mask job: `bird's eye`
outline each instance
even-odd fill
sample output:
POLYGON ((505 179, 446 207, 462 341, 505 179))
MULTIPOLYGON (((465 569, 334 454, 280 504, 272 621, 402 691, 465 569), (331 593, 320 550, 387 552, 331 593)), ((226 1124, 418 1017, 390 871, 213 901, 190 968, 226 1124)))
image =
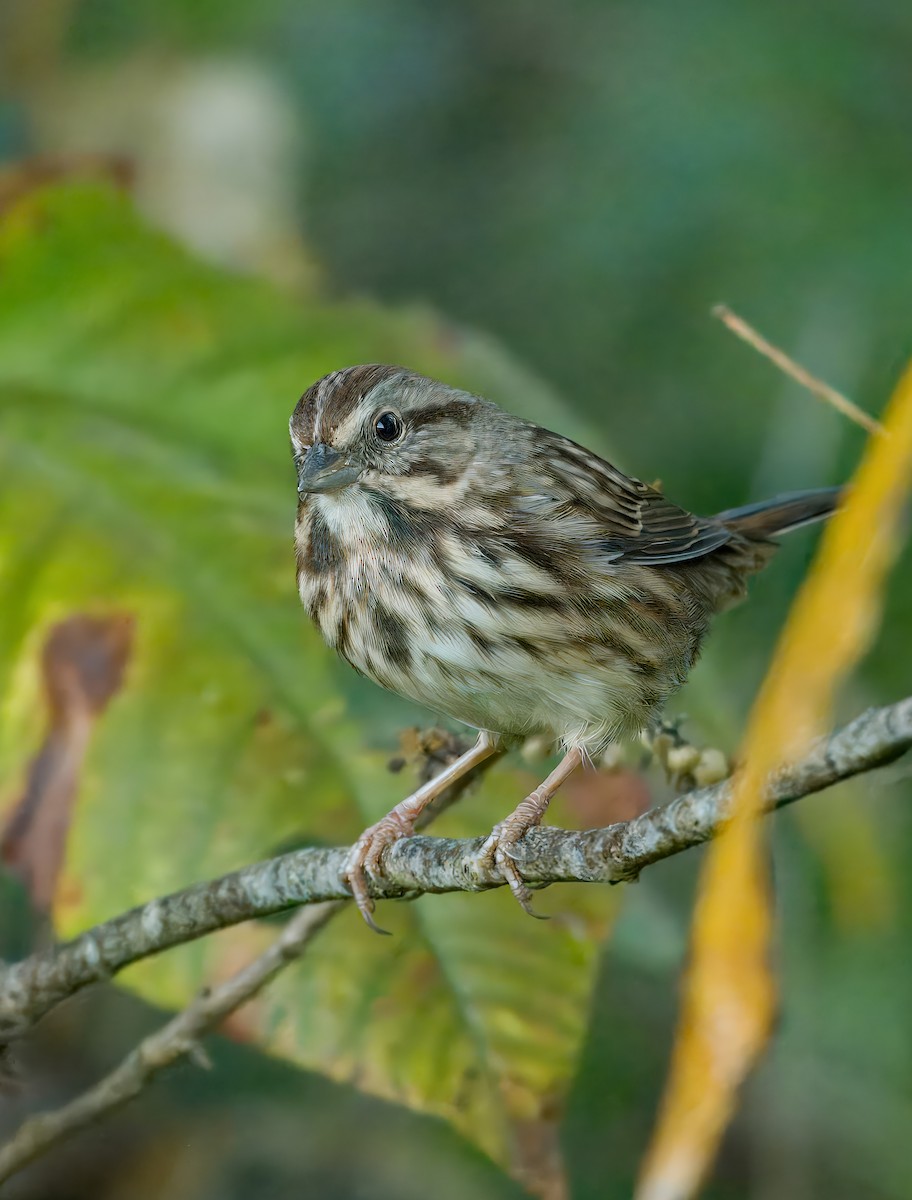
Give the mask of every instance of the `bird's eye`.
POLYGON ((384 412, 376 419, 374 427, 377 436, 381 441, 389 443, 396 441, 402 435, 403 427, 401 419, 394 412, 384 412))

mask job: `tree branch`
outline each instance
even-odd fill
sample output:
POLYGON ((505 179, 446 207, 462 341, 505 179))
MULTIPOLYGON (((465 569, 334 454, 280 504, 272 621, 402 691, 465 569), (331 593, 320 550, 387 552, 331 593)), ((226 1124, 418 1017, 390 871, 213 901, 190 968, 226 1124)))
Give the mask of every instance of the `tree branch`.
POLYGON ((309 942, 341 905, 338 900, 303 909, 295 915, 272 944, 252 962, 216 988, 203 990, 188 1007, 132 1050, 113 1071, 86 1092, 57 1110, 41 1113, 26 1120, 0 1151, 0 1184, 52 1147, 136 1097, 162 1070, 183 1056, 195 1057, 208 1065, 198 1041, 254 996, 281 971, 300 956, 309 942))
MULTIPOLYGON (((131 963, 222 928, 299 905, 348 898, 340 877, 348 852, 346 848, 306 848, 255 864, 218 879, 195 885, 124 913, 67 942, 39 953, 0 972, 0 1041, 20 1035, 63 999, 90 984, 107 979, 131 963)), ((529 832, 516 850, 516 862, 531 884, 574 881, 612 883, 634 879, 643 867, 710 839, 727 820, 731 795, 728 781, 679 797, 628 822, 578 833, 545 826, 529 832)), ((889 763, 912 747, 912 696, 893 705, 867 711, 845 727, 817 741, 800 762, 782 769, 768 784, 767 812, 855 775, 889 763)), ((376 899, 412 897, 423 893, 489 889, 504 884, 500 874, 480 860, 483 837, 459 840, 418 836, 397 842, 384 856, 385 878, 372 889, 376 899)))

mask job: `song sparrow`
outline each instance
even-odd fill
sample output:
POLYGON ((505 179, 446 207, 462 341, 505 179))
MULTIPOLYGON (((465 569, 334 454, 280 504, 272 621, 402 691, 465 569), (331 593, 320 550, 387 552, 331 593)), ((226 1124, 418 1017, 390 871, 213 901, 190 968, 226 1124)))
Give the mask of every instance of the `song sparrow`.
POLYGON ((300 494, 296 531, 297 576, 301 598, 328 643, 350 664, 380 685, 480 730, 476 746, 360 836, 347 864, 346 879, 368 923, 373 909, 367 877, 380 871, 382 851, 394 840, 412 833, 417 815, 450 784, 497 751, 507 737, 543 731, 561 740, 561 764, 489 836, 484 853, 495 861, 520 903, 528 910, 530 896, 509 850, 542 817, 553 794, 578 765, 616 740, 647 729, 688 674, 713 614, 743 594, 746 576, 762 567, 776 548, 770 537, 828 515, 839 501, 836 487, 795 493, 699 518, 571 440, 503 411, 493 403, 399 367, 366 364, 337 371, 314 383, 297 404, 289 425, 300 494))

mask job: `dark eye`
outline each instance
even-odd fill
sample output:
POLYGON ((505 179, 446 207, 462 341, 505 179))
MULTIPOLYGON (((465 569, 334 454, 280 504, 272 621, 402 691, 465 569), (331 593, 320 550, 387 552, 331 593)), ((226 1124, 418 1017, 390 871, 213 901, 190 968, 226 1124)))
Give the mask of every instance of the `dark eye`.
POLYGON ((399 417, 394 412, 384 412, 376 419, 374 428, 377 436, 381 441, 389 443, 393 442, 401 436, 403 426, 399 417))

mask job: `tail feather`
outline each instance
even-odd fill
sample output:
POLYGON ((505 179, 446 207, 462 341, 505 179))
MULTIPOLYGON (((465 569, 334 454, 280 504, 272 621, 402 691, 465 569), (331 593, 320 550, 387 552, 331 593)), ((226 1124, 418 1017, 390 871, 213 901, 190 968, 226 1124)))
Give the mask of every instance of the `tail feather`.
POLYGON ((844 488, 832 487, 787 493, 762 501, 717 513, 715 519, 748 537, 761 539, 779 535, 826 518, 834 512, 844 496, 844 488))

